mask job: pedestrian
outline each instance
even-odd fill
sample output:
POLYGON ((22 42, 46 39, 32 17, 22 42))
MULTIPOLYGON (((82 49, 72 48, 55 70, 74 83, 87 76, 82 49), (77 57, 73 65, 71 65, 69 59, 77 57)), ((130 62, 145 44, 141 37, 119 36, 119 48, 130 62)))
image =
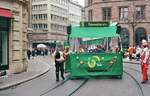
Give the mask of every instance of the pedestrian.
POLYGON ((136 48, 136 58, 138 62, 140 58, 140 54, 142 50, 141 49, 139 45, 137 45, 136 48))
POLYGON ((141 81, 142 84, 147 82, 148 80, 148 72, 147 74, 148 70, 149 59, 149 55, 148 44, 146 40, 142 40, 142 51, 140 56, 141 60, 141 64, 142 76, 142 83, 141 81))
POLYGON ((45 52, 44 52, 47 57, 48 54, 48 49, 45 49, 45 52))
POLYGON ((128 50, 129 54, 129 56, 130 62, 133 58, 133 54, 135 53, 135 51, 134 47, 130 46, 128 50))
POLYGON ((64 81, 65 77, 64 79, 64 62, 65 60, 63 56, 63 46, 58 46, 58 48, 55 52, 54 54, 55 58, 54 56, 55 60, 55 64, 56 72, 55 70, 56 74, 56 81, 59 82, 59 70, 61 73, 61 77, 64 81))
POLYGON ((35 50, 33 48, 31 53, 32 55, 32 59, 34 59, 35 54, 35 50))
POLYGON ((31 54, 31 52, 29 48, 27 51, 28 60, 30 60, 31 54))

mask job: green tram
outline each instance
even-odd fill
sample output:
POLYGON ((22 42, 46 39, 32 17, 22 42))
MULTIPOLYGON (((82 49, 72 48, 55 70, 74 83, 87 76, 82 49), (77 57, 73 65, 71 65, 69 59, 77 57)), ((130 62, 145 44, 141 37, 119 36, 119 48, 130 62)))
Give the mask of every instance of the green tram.
POLYGON ((116 77, 121 79, 123 74, 123 70, 122 53, 121 42, 119 36, 120 27, 116 26, 111 26, 107 24, 102 24, 106 22, 99 22, 100 25, 97 25, 98 22, 90 22, 92 26, 71 26, 73 27, 70 26, 67 31, 69 31, 68 33, 70 48, 71 52, 70 53, 67 57, 65 70, 70 73, 70 78, 74 79, 77 78, 82 78, 97 77, 101 76, 112 77, 116 77), (93 26, 94 24, 97 26, 93 26), (84 51, 80 51, 83 50, 84 48, 84 51))

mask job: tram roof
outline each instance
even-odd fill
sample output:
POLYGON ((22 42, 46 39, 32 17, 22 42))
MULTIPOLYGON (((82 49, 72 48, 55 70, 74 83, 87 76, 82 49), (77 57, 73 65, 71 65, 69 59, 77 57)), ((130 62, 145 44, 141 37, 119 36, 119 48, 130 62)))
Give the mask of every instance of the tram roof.
POLYGON ((109 37, 113 37, 120 36, 116 33, 117 29, 117 26, 102 27, 84 27, 76 26, 71 28, 71 32, 70 37, 75 38, 100 38, 109 37))

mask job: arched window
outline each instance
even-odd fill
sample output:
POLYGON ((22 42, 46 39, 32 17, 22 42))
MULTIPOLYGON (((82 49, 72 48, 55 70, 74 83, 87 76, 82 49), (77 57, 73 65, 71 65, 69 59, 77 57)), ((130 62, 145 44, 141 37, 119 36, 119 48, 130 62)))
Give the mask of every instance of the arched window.
POLYGON ((123 48, 128 48, 129 46, 129 32, 127 28, 122 28, 120 33, 122 45, 123 48))
POLYGON ((135 34, 135 43, 139 45, 140 45, 142 39, 148 39, 146 38, 147 34, 146 36, 146 30, 142 27, 140 27, 136 29, 135 34))

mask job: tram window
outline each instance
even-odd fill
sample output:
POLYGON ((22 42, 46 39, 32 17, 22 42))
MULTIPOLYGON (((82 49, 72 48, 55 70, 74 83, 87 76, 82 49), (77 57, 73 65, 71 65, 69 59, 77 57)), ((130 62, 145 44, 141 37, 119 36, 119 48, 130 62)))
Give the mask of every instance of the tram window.
POLYGON ((119 51, 120 48, 118 40, 118 37, 113 37, 115 38, 111 38, 111 40, 109 44, 110 48, 110 49, 112 52, 116 52, 119 51))

